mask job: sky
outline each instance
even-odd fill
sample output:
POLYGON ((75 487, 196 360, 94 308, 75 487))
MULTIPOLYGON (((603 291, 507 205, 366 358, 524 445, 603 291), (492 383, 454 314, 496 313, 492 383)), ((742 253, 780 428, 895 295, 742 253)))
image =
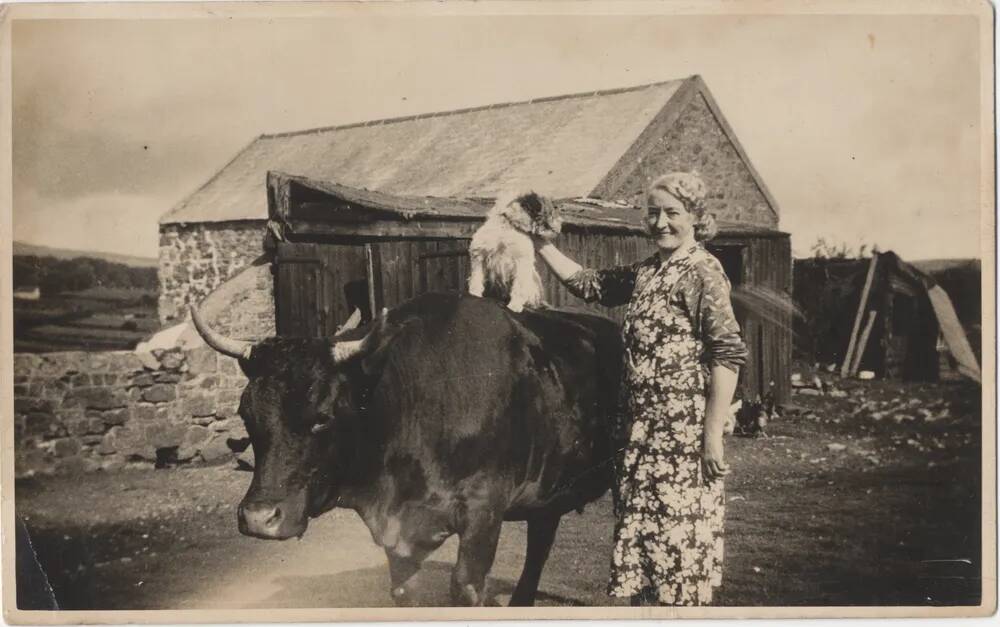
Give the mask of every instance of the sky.
POLYGON ((257 135, 649 83, 701 74, 780 208, 780 229, 791 233, 794 252, 806 255, 819 237, 856 247, 863 243, 913 259, 980 256, 980 42, 976 18, 956 16, 459 16, 367 16, 358 14, 330 19, 50 20, 16 21, 13 28, 14 240, 35 244, 156 257, 159 216, 197 189, 257 135))

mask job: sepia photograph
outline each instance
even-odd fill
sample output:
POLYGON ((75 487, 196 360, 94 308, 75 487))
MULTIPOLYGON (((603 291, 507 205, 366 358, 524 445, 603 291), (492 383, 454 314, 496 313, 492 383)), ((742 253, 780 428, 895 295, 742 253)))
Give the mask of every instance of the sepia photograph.
POLYGON ((17 4, 0 7, 4 125, 2 331, 3 612, 13 624, 546 618, 988 616, 996 611, 994 9, 987 1, 843 2, 520 2, 17 4))

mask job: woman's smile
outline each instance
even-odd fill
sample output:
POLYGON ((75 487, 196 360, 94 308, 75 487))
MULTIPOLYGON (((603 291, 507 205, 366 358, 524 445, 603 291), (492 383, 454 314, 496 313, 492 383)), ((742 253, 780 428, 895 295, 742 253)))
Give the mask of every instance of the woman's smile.
POLYGON ((651 236, 659 248, 670 251, 676 249, 689 241, 693 243, 695 216, 689 212, 680 200, 666 191, 655 189, 647 196, 647 223, 651 236))

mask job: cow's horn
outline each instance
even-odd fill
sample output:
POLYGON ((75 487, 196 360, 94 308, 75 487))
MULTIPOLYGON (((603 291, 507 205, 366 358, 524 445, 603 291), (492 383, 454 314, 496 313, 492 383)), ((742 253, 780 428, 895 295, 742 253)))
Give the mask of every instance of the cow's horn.
POLYGON ((350 316, 342 326, 337 329, 335 336, 358 327, 360 323, 362 315, 361 310, 356 307, 350 316))
POLYGON ((358 356, 365 354, 371 350, 371 346, 375 340, 375 336, 379 329, 385 325, 386 317, 389 309, 383 308, 382 313, 374 322, 371 329, 362 339, 356 340, 350 340, 334 341, 332 347, 332 355, 335 364, 339 364, 358 356))
POLYGON ((372 342, 373 333, 370 333, 360 340, 351 340, 337 341, 333 343, 332 350, 333 359, 335 364, 342 363, 367 352, 369 346, 372 342))
POLYGON ((197 308, 192 306, 190 309, 191 317, 195 327, 199 334, 209 346, 222 354, 240 359, 249 359, 253 345, 248 342, 232 339, 224 336, 211 329, 201 316, 197 308))

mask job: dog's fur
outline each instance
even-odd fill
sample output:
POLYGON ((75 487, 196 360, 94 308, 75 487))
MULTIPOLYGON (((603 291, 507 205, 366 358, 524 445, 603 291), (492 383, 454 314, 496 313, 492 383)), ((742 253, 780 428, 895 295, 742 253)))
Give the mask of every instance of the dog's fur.
POLYGON ((537 308, 544 305, 542 282, 535 266, 535 250, 531 235, 553 237, 560 232, 562 220, 557 209, 550 199, 531 192, 501 196, 491 209, 484 224, 474 233, 469 250, 471 266, 469 293, 476 296, 494 296, 508 302, 508 308, 516 312, 522 311, 524 306, 537 308))

